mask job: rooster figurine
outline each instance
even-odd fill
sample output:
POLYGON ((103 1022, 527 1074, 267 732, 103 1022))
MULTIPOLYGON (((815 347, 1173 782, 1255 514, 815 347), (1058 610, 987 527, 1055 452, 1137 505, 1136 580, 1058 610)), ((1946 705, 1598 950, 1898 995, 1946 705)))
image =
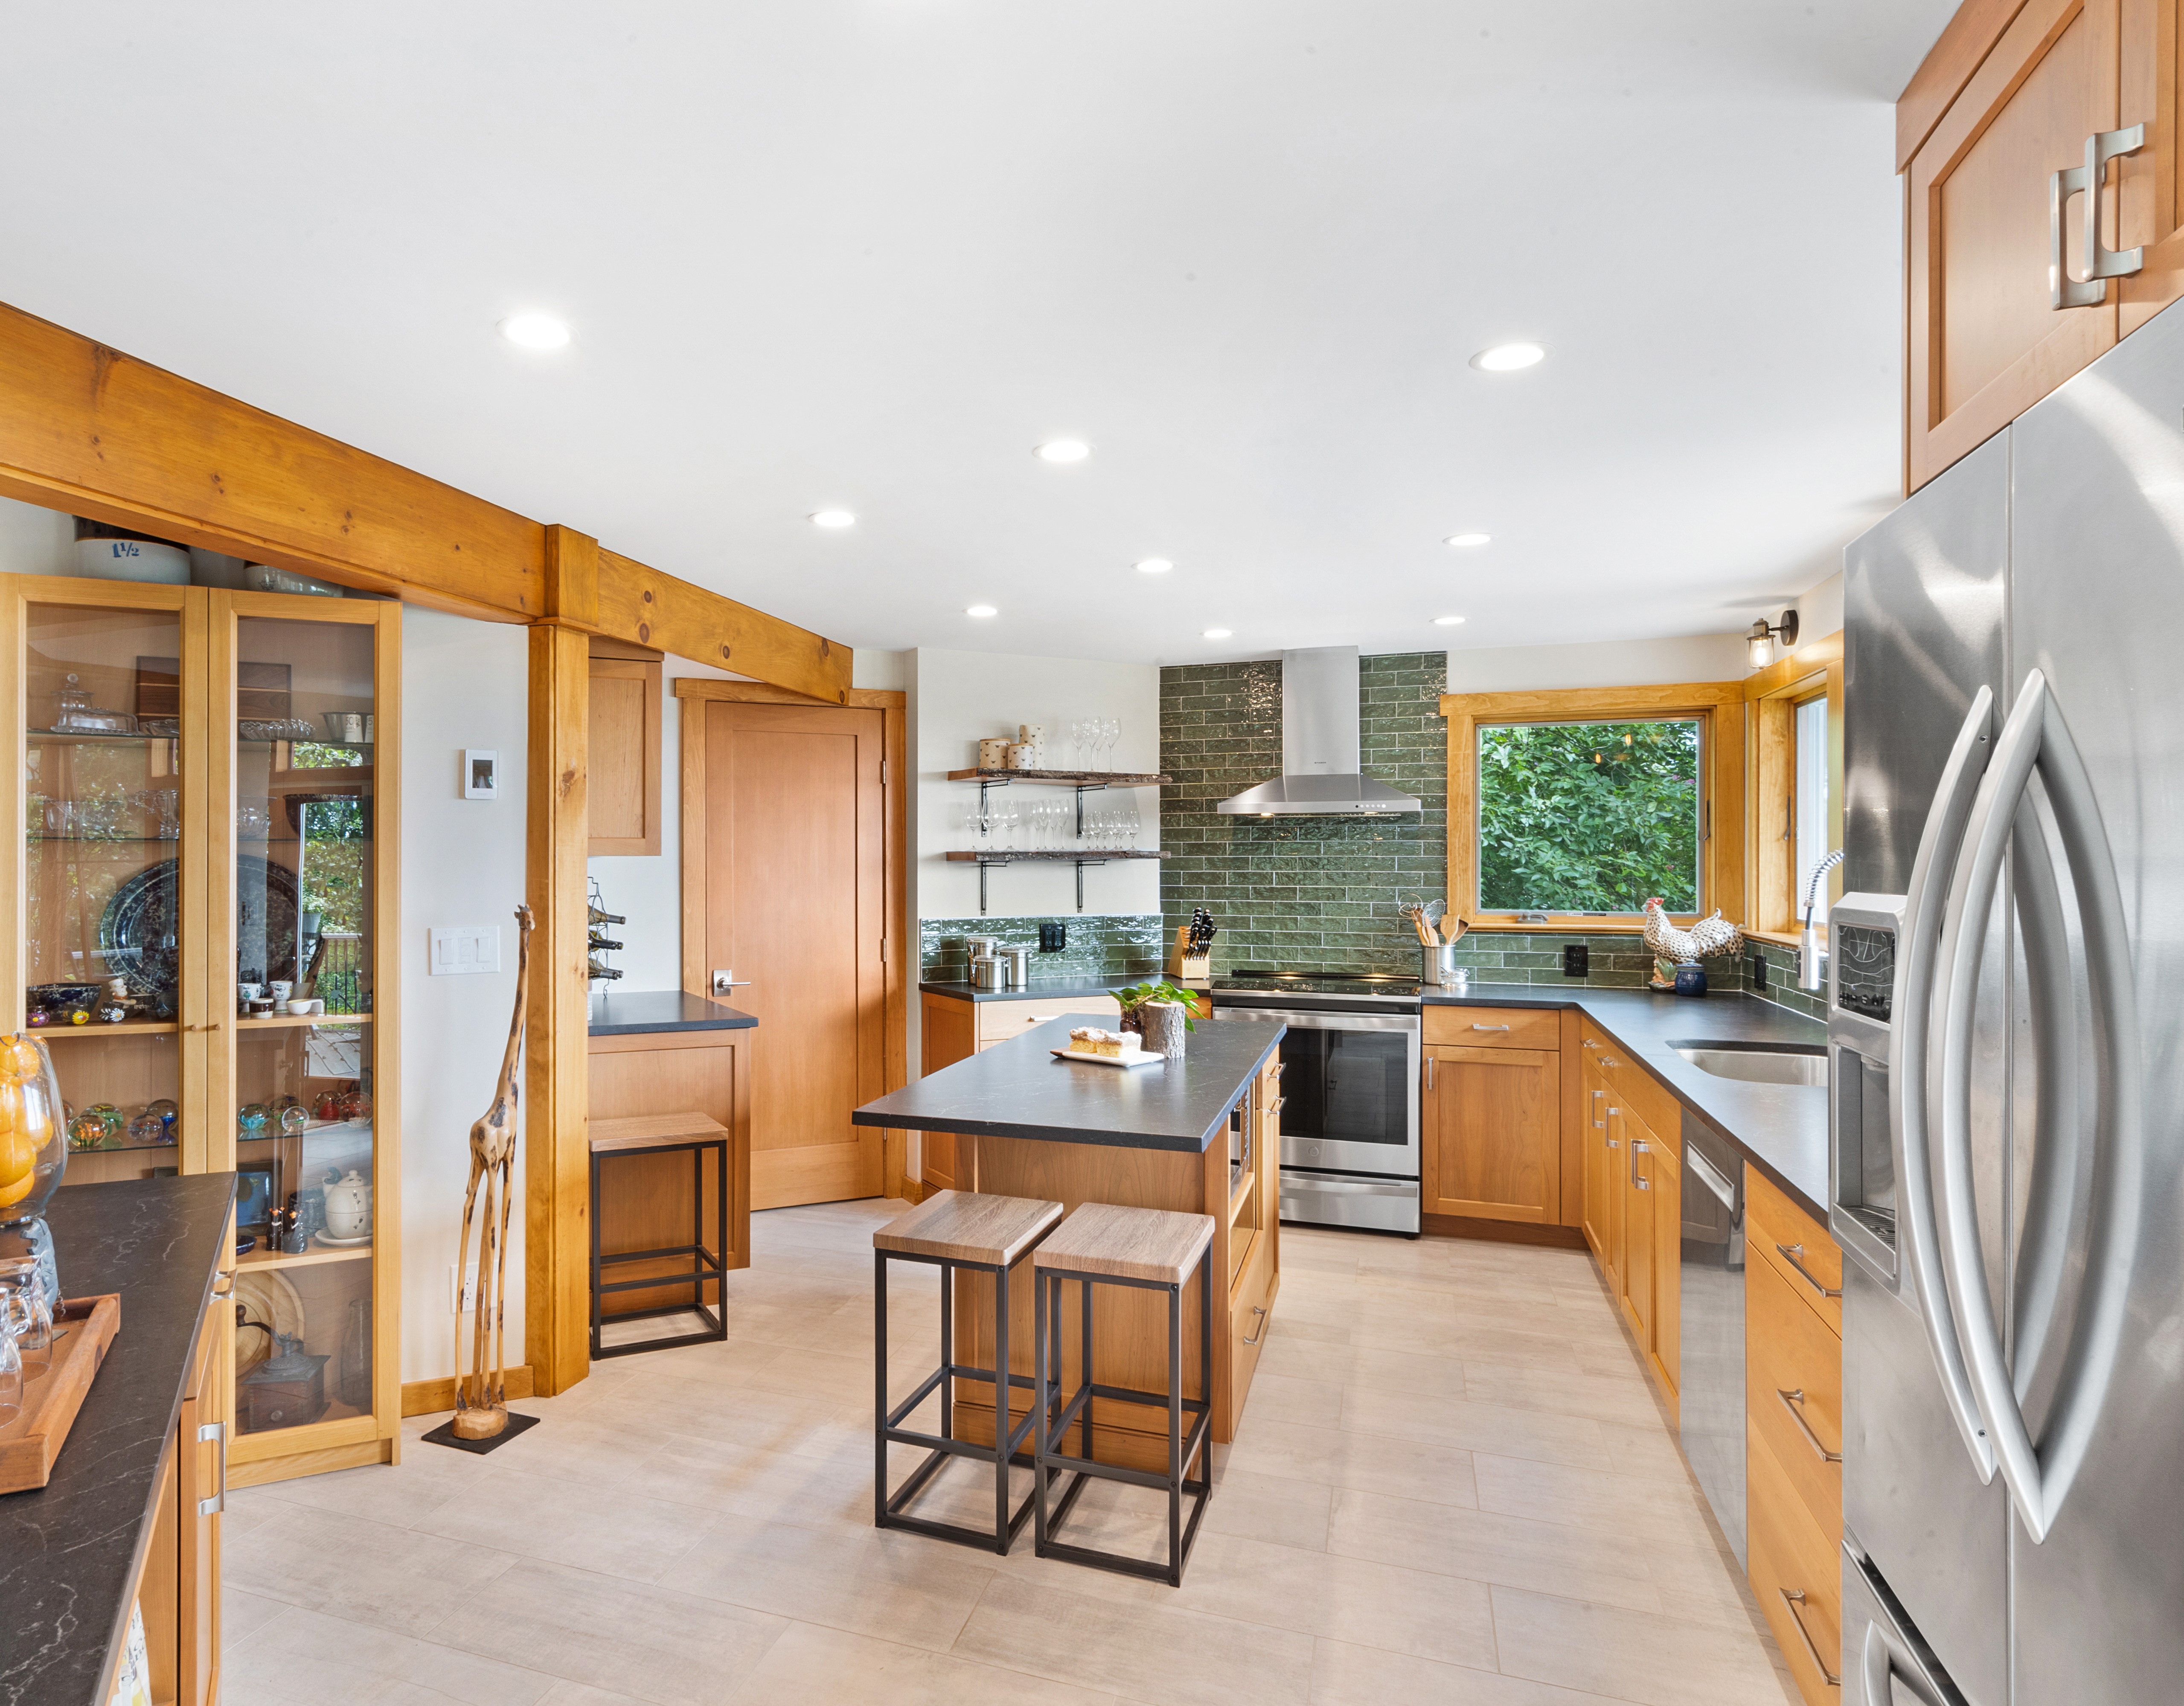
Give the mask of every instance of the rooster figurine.
POLYGON ((1719 910, 1685 930, 1671 923, 1660 896, 1645 901, 1642 939, 1656 957, 1652 988, 1665 990, 1673 987, 1674 966, 1735 951, 1742 943, 1741 932, 1736 925, 1726 920, 1719 910))

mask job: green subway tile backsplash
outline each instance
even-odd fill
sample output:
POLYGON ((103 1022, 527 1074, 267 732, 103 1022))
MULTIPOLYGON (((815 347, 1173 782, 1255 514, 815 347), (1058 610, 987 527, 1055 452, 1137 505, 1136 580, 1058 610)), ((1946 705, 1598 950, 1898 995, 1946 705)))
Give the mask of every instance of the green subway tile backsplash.
POLYGON ((1052 918, 982 917, 920 920, 920 976, 927 981, 962 981, 969 975, 966 938, 973 934, 996 936, 1005 947, 1022 946, 1032 949, 1031 973, 1034 982, 1096 982, 1112 978, 1144 977, 1159 970, 1163 959, 1163 925, 1160 915, 1081 915, 1073 913, 1052 918), (1037 952, 1041 923, 1062 923, 1066 934, 1065 948, 1056 953, 1037 952))

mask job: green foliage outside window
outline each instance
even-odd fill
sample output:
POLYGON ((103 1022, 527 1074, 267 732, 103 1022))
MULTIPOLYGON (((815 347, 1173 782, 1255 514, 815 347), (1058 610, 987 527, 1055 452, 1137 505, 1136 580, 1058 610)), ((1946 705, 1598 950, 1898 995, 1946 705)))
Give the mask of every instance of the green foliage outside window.
POLYGON ((1639 913, 1646 898, 1659 895, 1673 914, 1698 911, 1700 727, 1695 719, 1646 722, 1482 726, 1478 732, 1479 907, 1487 911, 1639 913))
POLYGON ((303 907, 320 914, 323 930, 362 934, 365 929, 370 846, 365 800, 314 800, 304 808, 304 829, 300 873, 303 907))

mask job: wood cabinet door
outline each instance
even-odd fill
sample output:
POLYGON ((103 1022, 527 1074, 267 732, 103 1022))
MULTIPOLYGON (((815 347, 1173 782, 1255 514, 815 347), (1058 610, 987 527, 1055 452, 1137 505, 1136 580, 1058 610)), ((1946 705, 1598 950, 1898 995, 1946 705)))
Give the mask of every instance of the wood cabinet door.
MULTIPOLYGON (((2115 343, 2118 292, 2111 284, 2098 304, 2055 310, 2051 303, 2050 178, 2056 170, 2084 164, 2087 137, 2117 125, 2120 0, 2028 0, 1910 160, 1907 176, 1907 488, 1916 490, 2115 343)), ((2065 265, 2076 265, 2082 203, 2075 196, 2061 211, 2065 265)), ((2111 243, 2116 228, 2112 205, 2101 227, 2111 243)), ((2105 196, 2112 204, 2116 168, 2110 166, 2105 196)))
POLYGON ((1618 1300, 1641 1348, 1650 1352, 1653 1343, 1655 1269, 1660 1255, 1649 1179, 1644 1169, 1653 1137, 1649 1128, 1625 1108, 1621 1134, 1623 1140, 1617 1182, 1622 1203, 1623 1258, 1619 1272, 1618 1300))
POLYGON ((1424 1108, 1423 1193, 1428 1213, 1546 1224, 1556 1221, 1559 1195, 1558 1052, 1502 1048, 1435 1047, 1426 1050, 1424 1108))
POLYGON ((656 856, 661 852, 661 765, 662 663, 656 658, 600 655, 602 644, 623 650, 619 643, 594 638, 589 672, 589 767, 588 775, 588 831, 589 856, 656 856))
POLYGON ((1649 1182, 1653 1226, 1654 1271, 1650 1358, 1653 1370, 1673 1402, 1680 1388, 1680 1328, 1681 1238, 1680 1197, 1682 1173, 1675 1154, 1656 1145, 1641 1157, 1641 1174, 1649 1182))
POLYGON ((2180 176, 2184 176, 2184 136, 2179 132, 2180 84, 2184 84, 2184 4, 2178 0, 2120 0, 2119 127, 2146 125, 2146 147, 2120 160, 2117 248, 2143 247, 2141 270, 2120 281, 2119 336, 2127 336, 2184 293, 2184 195, 2180 195, 2180 176))
MULTIPOLYGON (((927 994, 921 1003, 921 1074, 928 1076, 977 1052, 977 1010, 972 1002, 927 994)), ((919 1135, 921 1148, 921 1179, 928 1191, 963 1188, 958 1177, 957 1140, 954 1133, 925 1131, 919 1135)))
POLYGON ((1607 1211, 1612 1176, 1607 1146, 1607 1093, 1596 1068, 1588 1057, 1580 1072, 1583 1174, 1582 1229, 1596 1259, 1605 1270, 1609 1266, 1607 1211))
POLYGON ((198 1359, 180 1408, 176 1456, 179 1553, 176 1576, 176 1706, 213 1706, 218 1698, 220 1653, 220 1505, 224 1504, 226 1447, 220 1439, 201 1440, 201 1428, 229 1421, 226 1374, 232 1369, 232 1306, 220 1298, 209 1309, 202 1331, 198 1359), (205 1502, 215 1506, 209 1513, 200 1510, 205 1502))

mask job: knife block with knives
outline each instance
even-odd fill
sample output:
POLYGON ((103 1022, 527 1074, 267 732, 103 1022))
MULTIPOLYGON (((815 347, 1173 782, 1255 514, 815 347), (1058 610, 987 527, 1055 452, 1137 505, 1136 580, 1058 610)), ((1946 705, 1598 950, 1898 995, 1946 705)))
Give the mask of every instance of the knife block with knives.
POLYGON ((1166 974, 1190 985, 1211 984, 1210 954, 1212 942, 1217 932, 1210 915, 1202 908, 1196 908, 1190 923, 1177 928, 1174 947, 1164 967, 1166 974))

